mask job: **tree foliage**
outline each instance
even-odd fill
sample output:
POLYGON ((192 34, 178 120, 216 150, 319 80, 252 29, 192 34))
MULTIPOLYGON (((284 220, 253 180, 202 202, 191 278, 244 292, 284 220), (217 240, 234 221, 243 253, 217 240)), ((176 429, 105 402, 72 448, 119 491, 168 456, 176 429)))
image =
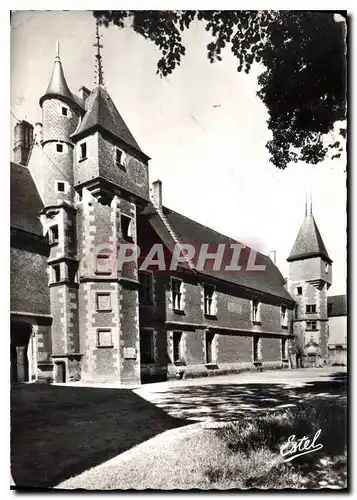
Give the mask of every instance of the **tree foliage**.
POLYGON ((254 63, 260 63, 262 71, 258 78, 259 88, 258 95, 265 105, 269 113, 268 126, 272 133, 272 139, 266 144, 272 163, 283 170, 291 162, 302 161, 313 164, 320 162, 329 154, 333 158, 340 157, 346 129, 340 128, 341 139, 326 144, 325 135, 333 130, 335 122, 346 119, 346 57, 345 52, 346 22, 337 22, 333 12, 270 11, 94 11, 94 15, 100 24, 117 26, 122 28, 128 25, 136 32, 157 45, 161 53, 157 66, 157 72, 162 78, 172 73, 181 62, 186 53, 182 35, 185 30, 189 30, 193 22, 203 22, 212 39, 207 46, 207 56, 210 62, 221 61, 223 50, 228 46, 237 60, 237 70, 248 73, 254 63))

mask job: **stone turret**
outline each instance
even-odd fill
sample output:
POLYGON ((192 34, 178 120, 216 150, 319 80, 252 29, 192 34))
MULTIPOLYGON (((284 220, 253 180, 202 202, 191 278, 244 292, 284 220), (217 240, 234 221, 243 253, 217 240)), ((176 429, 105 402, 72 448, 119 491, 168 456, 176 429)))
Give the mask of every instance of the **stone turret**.
POLYGON ((327 290, 332 285, 332 261, 329 256, 317 225, 312 212, 312 203, 309 211, 305 208, 305 217, 299 231, 295 242, 288 258, 289 266, 288 291, 295 299, 297 304, 293 324, 293 328, 297 344, 303 354, 303 365, 318 366, 327 362, 328 348, 327 290))

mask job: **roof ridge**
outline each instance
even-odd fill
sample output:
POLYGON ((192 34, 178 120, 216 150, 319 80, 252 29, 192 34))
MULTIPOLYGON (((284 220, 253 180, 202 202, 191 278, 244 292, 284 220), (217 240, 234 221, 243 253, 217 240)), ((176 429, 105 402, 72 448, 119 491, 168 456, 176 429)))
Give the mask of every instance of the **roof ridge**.
POLYGON ((196 224, 197 224, 206 229, 232 241, 245 245, 245 248, 252 250, 254 250, 257 254, 267 258, 270 260, 275 267, 277 267, 268 255, 263 253, 258 250, 253 249, 252 247, 246 244, 241 241, 239 241, 231 236, 228 236, 220 232, 193 219, 165 206, 164 208, 169 211, 174 213, 196 224))

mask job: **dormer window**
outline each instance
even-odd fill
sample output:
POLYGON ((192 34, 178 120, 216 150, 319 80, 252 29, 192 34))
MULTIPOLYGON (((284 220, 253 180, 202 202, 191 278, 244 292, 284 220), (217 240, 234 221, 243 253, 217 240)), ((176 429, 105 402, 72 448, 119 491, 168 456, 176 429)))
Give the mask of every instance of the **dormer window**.
POLYGON ((67 108, 63 106, 61 108, 61 112, 62 116, 63 116, 67 117, 68 115, 68 108, 67 108))
POLYGON ((87 146, 86 142, 84 142, 80 144, 80 160, 85 160, 87 157, 87 146))
POLYGON ((56 146, 56 151, 60 153, 64 152, 63 151, 63 144, 59 143, 57 143, 56 146))

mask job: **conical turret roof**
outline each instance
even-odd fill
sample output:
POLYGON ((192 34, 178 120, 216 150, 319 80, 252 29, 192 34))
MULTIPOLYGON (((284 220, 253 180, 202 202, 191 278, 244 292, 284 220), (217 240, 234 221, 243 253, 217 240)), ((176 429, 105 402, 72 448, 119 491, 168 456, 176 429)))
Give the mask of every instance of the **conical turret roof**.
POLYGON ((62 99, 70 104, 77 104, 68 86, 65 78, 61 61, 59 54, 59 49, 57 44, 57 54, 54 61, 54 66, 48 87, 44 95, 40 99, 40 105, 42 106, 43 102, 46 98, 53 97, 58 97, 62 99))
POLYGON ((319 256, 329 263, 333 263, 328 254, 322 238, 312 213, 306 214, 293 247, 287 260, 289 262, 319 256))

